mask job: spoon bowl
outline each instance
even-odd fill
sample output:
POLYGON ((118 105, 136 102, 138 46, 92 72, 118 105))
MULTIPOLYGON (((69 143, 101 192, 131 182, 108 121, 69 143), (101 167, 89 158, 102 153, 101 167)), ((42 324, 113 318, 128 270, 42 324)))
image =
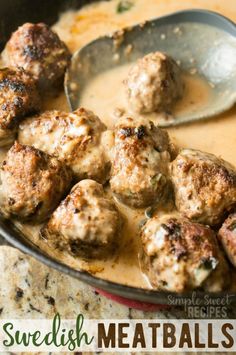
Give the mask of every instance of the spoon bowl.
POLYGON ((236 101, 236 25, 228 19, 214 12, 202 10, 185 10, 155 19, 97 39, 85 46, 74 54, 65 78, 65 90, 70 108, 74 110, 79 107, 81 95, 88 82, 97 75, 120 65, 134 62, 139 58, 151 52, 162 51, 173 57, 181 67, 184 72, 199 76, 208 81, 210 93, 207 102, 195 109, 177 113, 172 119, 160 119, 159 126, 168 127, 212 117, 225 111, 232 107, 236 101), (127 48, 133 48, 128 52, 127 48))

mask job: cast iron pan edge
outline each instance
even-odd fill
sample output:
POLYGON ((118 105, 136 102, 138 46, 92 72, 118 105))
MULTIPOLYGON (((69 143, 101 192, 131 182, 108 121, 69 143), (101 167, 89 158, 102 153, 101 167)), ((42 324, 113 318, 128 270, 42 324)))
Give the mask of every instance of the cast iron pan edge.
MULTIPOLYGON (((14 226, 10 221, 0 218, 0 233, 7 242, 23 252, 35 258, 48 266, 84 282, 94 287, 111 293, 120 296, 133 300, 157 304, 169 305, 169 297, 177 299, 192 299, 192 293, 179 294, 138 288, 104 280, 96 277, 83 270, 76 270, 60 262, 45 254, 38 248, 25 238, 14 226)), ((228 295, 231 302, 236 302, 236 294, 228 292, 213 293, 199 292, 195 292, 195 296, 198 297, 200 302, 204 303, 204 296, 207 295, 212 298, 218 298, 228 295)))

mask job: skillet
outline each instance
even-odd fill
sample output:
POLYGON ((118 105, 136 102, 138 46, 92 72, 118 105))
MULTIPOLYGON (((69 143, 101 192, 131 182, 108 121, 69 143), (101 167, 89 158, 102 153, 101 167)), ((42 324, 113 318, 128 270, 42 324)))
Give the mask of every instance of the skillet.
MULTIPOLYGON (((103 280, 96 277, 83 270, 76 270, 58 261, 47 255, 41 250, 33 244, 8 220, 4 220, 1 216, 0 221, 0 235, 4 238, 6 242, 37 259, 48 266, 82 281, 96 288, 115 295, 127 298, 132 300, 157 304, 168 305, 169 295, 173 295, 177 299, 192 299, 192 293, 184 294, 170 294, 170 293, 144 289, 123 285, 109 281, 103 280)), ((5 0, 1 1, 0 20, 0 49, 3 48, 11 33, 20 25, 26 22, 44 22, 50 25, 56 22, 60 13, 68 9, 78 8, 94 1, 78 0, 37 0, 33 1, 29 0, 5 0)), ((236 301, 236 294, 227 292, 215 293, 212 294, 203 292, 195 292, 195 296, 199 298, 200 302, 204 303, 204 297, 207 295, 213 298, 223 297, 227 294, 231 301, 236 301)))

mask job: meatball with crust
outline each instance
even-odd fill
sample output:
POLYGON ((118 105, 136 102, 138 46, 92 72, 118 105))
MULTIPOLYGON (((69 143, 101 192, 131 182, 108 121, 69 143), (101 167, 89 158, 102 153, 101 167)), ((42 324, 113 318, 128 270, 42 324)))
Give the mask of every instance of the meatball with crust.
POLYGON ((19 66, 30 72, 36 81, 41 90, 56 88, 62 84, 65 71, 70 61, 70 52, 64 43, 59 39, 58 35, 51 30, 50 27, 43 23, 34 24, 30 23, 25 23, 14 32, 6 45, 3 55, 3 59, 6 64, 12 66, 19 66))
POLYGON ((128 74, 127 78, 124 82, 129 103, 134 111, 141 113, 147 113, 157 111, 167 111, 172 107, 176 100, 182 97, 184 88, 183 82, 180 69, 176 62, 170 57, 163 53, 159 52, 155 52, 147 55, 137 61, 137 63, 132 66, 128 74))
POLYGON ((232 209, 236 202, 236 172, 233 166, 222 159, 218 158, 212 154, 202 152, 197 150, 187 149, 183 149, 174 161, 170 164, 170 172, 175 192, 175 201, 177 209, 187 217, 198 222, 211 225, 215 225, 221 222, 226 212, 232 209))
POLYGON ((192 222, 178 214, 173 214, 150 218, 141 230, 141 237, 143 248, 143 253, 141 259, 141 263, 143 270, 148 276, 153 287, 162 290, 179 293, 189 291, 198 288, 211 292, 218 292, 228 286, 229 280, 229 273, 228 266, 218 246, 216 237, 213 231, 207 226, 192 222))
POLYGON ((114 203, 111 199, 106 197, 102 185, 92 180, 83 180, 72 188, 71 192, 55 211, 47 224, 41 231, 42 236, 52 248, 56 248, 73 256, 78 256, 86 258, 97 258, 102 257, 111 252, 117 240, 121 224, 120 215, 114 203))
POLYGON ((70 187, 71 179, 71 171, 55 158, 47 154, 32 147, 22 145, 16 142, 8 152, 5 160, 3 161, 1 169, 0 202, 0 212, 7 218, 13 217, 25 221, 32 221, 32 223, 38 223, 48 218, 50 213, 55 209, 70 187))
POLYGON ((0 146, 7 145, 14 141, 15 136, 19 122, 25 115, 31 114, 39 110, 40 106, 40 102, 39 95, 34 82, 30 74, 21 69, 3 68, 0 71, 0 146))
POLYGON ((120 123, 116 128, 115 133, 115 138, 114 155, 112 165, 112 171, 110 183, 113 193, 124 203, 133 207, 144 207, 152 204, 162 198, 164 191, 168 185, 168 180, 167 176, 168 170, 168 164, 170 160, 170 149, 169 138, 167 132, 158 128, 151 122, 144 122, 128 118, 120 123))
POLYGON ((224 222, 218 233, 218 238, 221 243, 228 258, 235 268, 236 266, 236 213, 232 213, 224 222))
POLYGON ((81 108, 71 113, 56 111, 47 111, 37 116, 27 119, 20 125, 19 130, 18 139, 20 143, 30 145, 55 156, 66 164, 71 167, 77 180, 88 178, 103 183, 107 180, 110 170, 110 160, 107 156, 103 139, 106 129, 106 127, 94 113, 88 110, 81 108))

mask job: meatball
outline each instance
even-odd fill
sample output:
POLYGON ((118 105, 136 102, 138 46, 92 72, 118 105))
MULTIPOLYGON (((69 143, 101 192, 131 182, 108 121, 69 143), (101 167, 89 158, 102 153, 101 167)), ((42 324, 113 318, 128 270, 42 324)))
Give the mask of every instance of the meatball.
POLYGON ((132 109, 137 112, 142 113, 147 113, 155 111, 169 110, 177 99, 182 98, 184 87, 180 69, 176 62, 170 57, 163 53, 159 52, 154 53, 151 53, 138 60, 137 63, 132 66, 124 83, 126 88, 127 97, 132 109))
POLYGON ((20 120, 23 117, 39 110, 40 104, 39 94, 38 93, 34 82, 31 76, 22 69, 2 68, 0 71, 0 146, 7 145, 13 142, 16 134, 18 124, 20 120))
POLYGON ((58 35, 51 30, 50 27, 43 23, 34 24, 30 23, 26 23, 17 29, 12 35, 10 39, 7 43, 3 55, 3 60, 8 65, 15 66, 19 66, 30 72, 33 76, 41 90, 56 88, 62 84, 64 74, 70 60, 70 54, 68 49, 64 43, 59 39, 58 35))
POLYGON ((113 157, 111 178, 110 183, 113 193, 124 203, 133 207, 142 207, 150 205, 162 198, 164 191, 167 187, 168 177, 167 179, 168 165, 170 158, 170 149, 169 138, 167 132, 158 128, 151 122, 143 122, 139 120, 135 120, 129 118, 124 120, 116 127, 115 136, 114 157, 113 157))
POLYGON ((117 240, 121 223, 119 213, 113 201, 106 197, 102 185, 92 180, 82 180, 73 187, 70 193, 54 212, 46 226, 42 229, 41 234, 47 243, 52 247, 67 253, 73 256, 80 256, 86 258, 97 258, 102 257, 111 252, 117 240))
POLYGON ((229 273, 228 266, 218 246, 216 237, 213 231, 207 226, 192 222, 184 218, 177 214, 173 214, 150 218, 141 230, 141 237, 143 248, 143 254, 141 258, 142 268, 147 274, 153 287, 162 290, 181 293, 187 291, 197 288, 201 288, 206 291, 215 292, 220 291, 229 285, 229 273))
POLYGON ((47 111, 35 117, 31 117, 20 124, 18 137, 19 143, 30 145, 55 156, 60 160, 70 166, 74 173, 77 180, 89 178, 97 181, 103 183, 108 179, 110 168, 110 162, 107 156, 103 143, 103 137, 106 127, 97 116, 90 111, 80 108, 72 113, 68 113, 57 111, 47 111))
POLYGON ((218 238, 222 245, 224 249, 224 250, 232 264, 236 267, 236 213, 232 213, 224 222, 218 233, 218 238))
POLYGON ((187 217, 198 222, 211 225, 215 225, 221 222, 226 212, 229 211, 236 202, 236 173, 234 167, 222 159, 218 158, 212 154, 202 152, 197 150, 187 149, 183 149, 174 161, 170 164, 170 172, 175 192, 175 201, 177 209, 187 217))
POLYGON ((64 167, 64 165, 55 158, 48 155, 32 147, 22 145, 16 142, 8 152, 5 160, 3 161, 0 173, 1 177, 0 194, 0 209, 2 214, 7 218, 14 217, 24 221, 32 220, 35 223, 41 222, 47 218, 51 212, 55 209, 70 187, 71 179, 71 174, 68 168, 64 167))

